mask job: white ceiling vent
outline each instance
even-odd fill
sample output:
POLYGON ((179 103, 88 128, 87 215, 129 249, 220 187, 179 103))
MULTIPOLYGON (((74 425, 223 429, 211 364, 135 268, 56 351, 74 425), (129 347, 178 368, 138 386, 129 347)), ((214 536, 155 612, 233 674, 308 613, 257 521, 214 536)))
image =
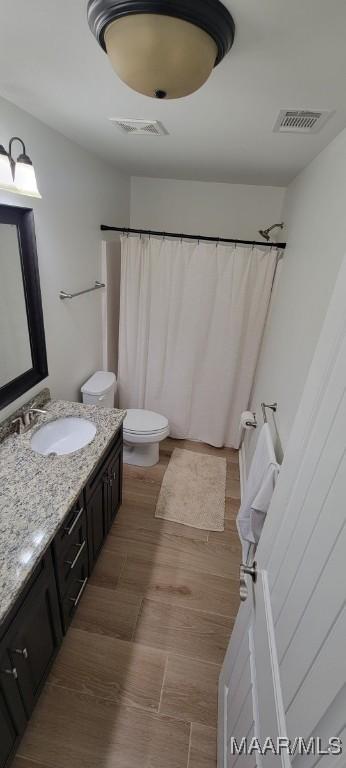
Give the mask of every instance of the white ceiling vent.
POLYGON ((155 136, 166 135, 168 132, 160 122, 155 120, 132 119, 122 118, 110 118, 110 120, 123 134, 140 135, 150 135, 155 136))
POLYGON ((307 134, 316 133, 321 129, 328 119, 333 113, 326 110, 281 110, 275 123, 273 130, 276 132, 303 133, 307 134))

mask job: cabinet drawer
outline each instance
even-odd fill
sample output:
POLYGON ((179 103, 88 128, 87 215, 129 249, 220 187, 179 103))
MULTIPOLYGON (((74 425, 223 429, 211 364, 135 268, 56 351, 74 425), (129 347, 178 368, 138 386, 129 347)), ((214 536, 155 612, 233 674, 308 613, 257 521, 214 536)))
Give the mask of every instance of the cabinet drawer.
POLYGON ((62 608, 64 631, 66 632, 80 601, 87 583, 88 577, 88 562, 87 551, 85 549, 81 558, 76 566, 70 579, 66 593, 62 601, 62 608))
POLYGON ((86 514, 85 511, 80 515, 66 545, 61 549, 55 547, 55 561, 58 586, 60 596, 63 597, 68 588, 70 583, 73 578, 79 563, 85 556, 88 548, 87 535, 87 529, 86 514))
POLYGON ((80 525, 85 517, 84 502, 82 493, 68 514, 64 522, 54 540, 54 548, 56 559, 60 560, 63 555, 70 549, 72 541, 77 529, 80 525))

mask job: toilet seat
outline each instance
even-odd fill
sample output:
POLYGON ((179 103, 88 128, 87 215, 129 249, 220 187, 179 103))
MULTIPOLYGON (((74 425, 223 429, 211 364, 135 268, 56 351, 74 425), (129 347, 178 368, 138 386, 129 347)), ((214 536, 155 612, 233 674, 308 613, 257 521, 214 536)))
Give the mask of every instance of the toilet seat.
POLYGON ((125 418, 123 426, 124 448, 124 462, 132 455, 131 463, 136 463, 143 465, 145 458, 145 446, 147 446, 147 458, 148 462, 147 466, 150 466, 158 461, 158 444, 169 435, 169 426, 167 418, 154 412, 142 409, 129 409, 125 418), (130 454, 126 449, 126 445, 139 447, 137 451, 130 454))
POLYGON ((164 416, 148 410, 136 409, 129 409, 125 418, 123 427, 124 433, 124 440, 130 443, 153 443, 161 441, 167 437, 169 432, 168 420, 164 416))
POLYGON ((167 430, 168 426, 168 419, 165 417, 152 411, 140 409, 128 409, 123 426, 124 432, 139 435, 147 435, 160 434, 167 430))

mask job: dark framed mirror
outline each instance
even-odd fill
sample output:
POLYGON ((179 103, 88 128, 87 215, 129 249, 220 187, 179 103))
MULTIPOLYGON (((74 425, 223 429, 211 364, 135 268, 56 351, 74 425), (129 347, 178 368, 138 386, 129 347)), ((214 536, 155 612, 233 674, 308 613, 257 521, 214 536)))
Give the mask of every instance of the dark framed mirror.
POLYGON ((37 253, 33 209, 4 205, 0 205, 0 409, 12 402, 46 377, 48 373, 44 326, 37 253))

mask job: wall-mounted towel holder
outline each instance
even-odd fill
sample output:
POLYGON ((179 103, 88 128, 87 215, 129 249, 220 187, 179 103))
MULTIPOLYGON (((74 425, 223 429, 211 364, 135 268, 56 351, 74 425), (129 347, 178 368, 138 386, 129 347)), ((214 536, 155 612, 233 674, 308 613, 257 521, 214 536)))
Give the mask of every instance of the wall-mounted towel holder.
POLYGON ((263 402, 262 401, 261 405, 264 423, 268 422, 267 416, 266 409, 270 409, 274 413, 276 413, 278 404, 277 403, 277 402, 271 404, 267 404, 263 402))
POLYGON ((80 296, 84 294, 92 292, 101 288, 105 288, 105 284, 100 282, 101 281, 95 281, 95 283, 93 287, 85 289, 81 291, 73 293, 68 293, 62 290, 59 293, 59 298, 62 300, 68 299, 72 299, 78 296, 80 296))

